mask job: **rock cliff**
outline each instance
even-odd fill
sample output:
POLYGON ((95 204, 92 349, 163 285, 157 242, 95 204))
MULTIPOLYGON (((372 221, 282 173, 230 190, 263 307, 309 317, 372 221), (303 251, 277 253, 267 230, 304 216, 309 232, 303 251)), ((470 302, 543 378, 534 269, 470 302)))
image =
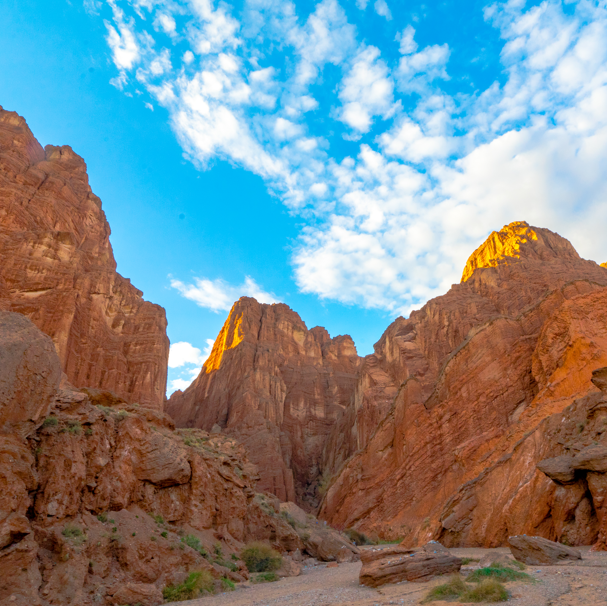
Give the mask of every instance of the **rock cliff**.
POLYGON ((109 240, 110 230, 99 199, 91 192, 84 162, 70 147, 40 146, 22 117, 0 108, 0 309, 18 312, 27 316, 54 341, 63 370, 72 384, 110 390, 130 401, 161 410, 165 396, 169 342, 166 333, 166 318, 163 308, 143 300, 142 293, 118 273, 109 240))
MULTIPOLYGON (((581 259, 568 241, 553 233, 519 221, 494 234, 469 258, 461 283, 412 314, 409 319, 399 318, 389 327, 375 347, 375 354, 364 358, 351 409, 346 409, 328 439, 324 462, 337 470, 322 505, 320 516, 332 523, 392 538, 403 537, 406 546, 437 539, 451 545, 500 545, 511 535, 527 533, 554 538, 559 532, 553 497, 556 487, 535 465, 560 448, 544 430, 563 416, 573 419, 584 397, 596 390, 590 380, 594 369, 607 365, 607 271, 595 263, 581 259)), ((573 541, 596 540, 596 532, 589 531, 584 535, 572 533, 573 541)))
POLYGON ((183 582, 191 571, 208 570, 221 588, 222 577, 237 582, 249 577, 239 553, 244 541, 265 540, 282 552, 292 552, 295 557, 306 551, 324 560, 356 555, 357 549, 344 537, 304 515, 311 530, 301 538, 291 517, 281 514, 277 498, 255 492, 257 470, 248 461, 243 447, 233 438, 196 429, 175 430, 173 422, 165 413, 126 402, 110 392, 92 389, 78 391, 65 381, 52 341, 21 314, 0 311, 0 606, 79 606, 137 604, 156 606, 163 603, 162 590, 167 584, 183 582))
POLYGON ((337 419, 350 404, 360 363, 354 344, 349 336, 330 337, 325 329, 318 327, 309 330, 299 316, 284 304, 267 305, 243 296, 233 307, 199 376, 186 391, 173 394, 167 404, 166 410, 180 427, 197 427, 209 431, 216 423, 229 435, 237 437, 245 446, 251 459, 260 469, 260 488, 277 496, 284 501, 293 501, 313 507, 318 503, 318 487, 322 480, 322 455, 326 440, 337 419))

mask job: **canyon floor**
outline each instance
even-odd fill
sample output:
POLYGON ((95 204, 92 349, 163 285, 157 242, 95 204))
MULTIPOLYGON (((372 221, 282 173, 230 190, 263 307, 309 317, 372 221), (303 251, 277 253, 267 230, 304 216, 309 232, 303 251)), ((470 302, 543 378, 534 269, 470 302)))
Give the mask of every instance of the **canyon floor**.
MULTIPOLYGON (((330 567, 323 565, 305 568, 300 576, 283 579, 278 582, 258 585, 243 585, 233 592, 181 603, 190 606, 352 606, 415 605, 420 604, 430 588, 443 582, 445 578, 436 578, 426 583, 401 583, 374 589, 359 585, 358 578, 361 562, 330 567)), ((592 552, 588 548, 581 548, 584 560, 579 565, 569 565, 527 567, 526 572, 535 579, 535 583, 508 583, 507 588, 511 596, 507 603, 519 606, 607 606, 607 552, 592 552)), ((493 550, 470 548, 449 550, 459 557, 479 559, 490 551, 509 553, 509 549, 503 548, 493 550)), ((475 569, 476 565, 472 564, 461 569, 464 574, 475 569)), ((436 606, 460 603, 437 601, 431 603, 436 606)))

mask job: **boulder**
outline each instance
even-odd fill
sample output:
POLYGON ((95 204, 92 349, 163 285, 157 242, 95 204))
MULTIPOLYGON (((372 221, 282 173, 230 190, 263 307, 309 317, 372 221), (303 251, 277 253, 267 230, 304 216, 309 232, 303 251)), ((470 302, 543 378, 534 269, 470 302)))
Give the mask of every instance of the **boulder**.
POLYGON ((554 481, 560 484, 568 484, 576 481, 575 473, 575 469, 573 465, 573 457, 569 455, 563 455, 554 457, 542 460, 537 465, 538 469, 554 481))
POLYGON ((110 604, 117 606, 135 604, 142 606, 158 606, 164 603, 162 592, 158 587, 153 584, 145 583, 127 583, 120 586, 116 592, 110 597, 110 604))
POLYGON ((422 548, 422 550, 428 553, 445 553, 450 554, 449 550, 437 541, 432 540, 424 545, 422 548))
POLYGON ((512 553, 515 559, 529 565, 553 565, 563 561, 576 561, 582 559, 580 551, 576 549, 536 536, 520 535, 509 537, 509 545, 512 553))
POLYGON ((0 432, 9 433, 25 438, 41 424, 48 414, 61 380, 61 366, 52 340, 41 332, 29 319, 20 314, 0 311, 0 432))
POLYGON ((277 571, 278 576, 283 577, 291 577, 298 576, 301 574, 302 566, 300 562, 296 562, 291 556, 287 555, 282 557, 282 565, 277 571))
POLYGON ((372 587, 376 587, 390 583, 397 583, 402 581, 419 582, 427 581, 434 576, 459 572, 462 564, 462 560, 449 553, 429 553, 423 550, 415 551, 408 553, 398 553, 398 550, 385 550, 392 554, 380 558, 363 560, 363 564, 359 578, 361 584, 372 587))

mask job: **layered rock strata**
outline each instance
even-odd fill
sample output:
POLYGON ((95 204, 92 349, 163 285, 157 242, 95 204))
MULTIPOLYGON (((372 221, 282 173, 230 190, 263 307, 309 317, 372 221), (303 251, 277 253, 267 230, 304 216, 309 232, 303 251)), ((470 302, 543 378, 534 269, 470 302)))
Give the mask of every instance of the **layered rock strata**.
POLYGON ((293 501, 313 507, 317 502, 317 489, 322 477, 322 454, 326 439, 336 420, 350 403, 357 378, 360 360, 350 336, 339 336, 332 339, 324 328, 318 327, 309 330, 299 316, 284 304, 267 305, 243 296, 233 307, 199 376, 185 392, 178 391, 171 396, 166 408, 178 426, 203 428, 208 431, 217 423, 228 435, 236 436, 246 447, 250 457, 260 470, 260 488, 276 495, 283 501, 293 501))
POLYGON ((165 396, 169 342, 166 333, 166 318, 163 308, 143 300, 142 293, 118 273, 109 240, 110 229, 98 197, 91 191, 84 161, 67 146, 57 147, 48 145, 43 149, 33 135, 23 118, 0 107, 0 309, 18 312, 28 317, 53 340, 63 369, 71 384, 111 390, 127 400, 161 410, 165 396))
POLYGON ((550 480, 534 467, 554 446, 553 442, 542 442, 542 422, 562 414, 574 402, 595 389, 590 382, 592 371, 607 364, 607 271, 593 262, 581 259, 568 241, 545 229, 533 228, 522 222, 514 223, 495 233, 469 258, 461 283, 404 319, 396 319, 375 346, 375 353, 363 360, 354 409, 346 411, 328 440, 333 450, 350 456, 330 485, 319 515, 334 524, 394 538, 403 536, 408 546, 436 539, 448 545, 501 545, 514 534, 537 534, 553 539, 556 527, 552 517, 550 480))
MULTIPOLYGON (((257 468, 248 462, 243 446, 232 438, 195 429, 175 430, 173 422, 165 413, 126 403, 114 394, 98 390, 77 391, 61 377, 60 364, 51 340, 20 314, 0 311, 0 585, 0 605, 27 606, 84 606, 135 603, 154 605, 162 603, 162 589, 169 583, 181 583, 191 571, 208 570, 214 578, 242 581, 249 576, 238 554, 245 541, 264 540, 279 550, 299 555, 307 550, 302 538, 281 512, 276 497, 256 493, 257 468)), ((310 545, 312 555, 333 560, 344 545, 356 550, 343 536, 331 552, 320 549, 336 531, 324 531, 319 546, 310 545)))

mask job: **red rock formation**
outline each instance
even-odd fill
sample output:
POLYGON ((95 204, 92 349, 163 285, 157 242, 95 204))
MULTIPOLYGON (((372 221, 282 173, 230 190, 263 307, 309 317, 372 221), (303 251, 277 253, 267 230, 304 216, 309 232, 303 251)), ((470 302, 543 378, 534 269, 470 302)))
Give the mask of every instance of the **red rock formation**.
POLYGON ((375 347, 375 354, 364 359, 357 391, 356 409, 345 414, 353 425, 344 427, 342 418, 328 442, 352 455, 351 435, 362 449, 349 460, 330 486, 319 515, 332 523, 390 537, 405 537, 406 546, 437 538, 448 545, 501 545, 512 534, 537 534, 551 538, 554 528, 547 500, 554 490, 549 479, 534 467, 550 448, 537 445, 539 427, 544 420, 562 413, 574 400, 593 390, 590 380, 593 369, 607 364, 607 270, 580 258, 568 241, 547 230, 529 227, 526 223, 515 223, 494 234, 470 257, 461 283, 412 314, 409 319, 399 318, 389 327, 375 347), (384 417, 378 427, 375 419, 384 417))
POLYGON ((161 410, 165 395, 169 343, 166 334, 166 318, 162 307, 143 301, 142 293, 116 272, 116 265, 109 240, 110 230, 99 200, 90 189, 84 161, 67 146, 41 148, 22 117, 0 108, 0 308, 24 314, 53 339, 64 371, 73 385, 109 389, 130 401, 161 410))
POLYGON ((326 438, 338 417, 351 400, 360 360, 350 336, 330 337, 325 329, 318 327, 308 330, 299 316, 284 304, 267 305, 243 296, 233 307, 199 376, 185 392, 175 392, 168 402, 166 409, 180 427, 197 427, 209 430, 217 423, 230 435, 236 436, 246 447, 251 459, 260 469, 260 488, 276 495, 282 500, 314 505, 321 472, 322 453, 326 438))
POLYGON ((190 571, 208 569, 215 578, 227 577, 239 582, 248 576, 243 562, 233 560, 246 540, 268 540, 278 549, 301 553, 305 544, 268 497, 255 493, 256 468, 247 461, 243 447, 227 435, 211 435, 199 429, 174 430, 173 420, 160 411, 128 404, 110 393, 97 390, 78 392, 61 380, 58 357, 48 336, 42 334, 26 317, 10 312, 0 312, 0 469, 0 604, 22 606, 92 606, 99 603, 119 605, 136 601, 154 606, 162 603, 162 589, 169 583, 181 583, 190 571))

